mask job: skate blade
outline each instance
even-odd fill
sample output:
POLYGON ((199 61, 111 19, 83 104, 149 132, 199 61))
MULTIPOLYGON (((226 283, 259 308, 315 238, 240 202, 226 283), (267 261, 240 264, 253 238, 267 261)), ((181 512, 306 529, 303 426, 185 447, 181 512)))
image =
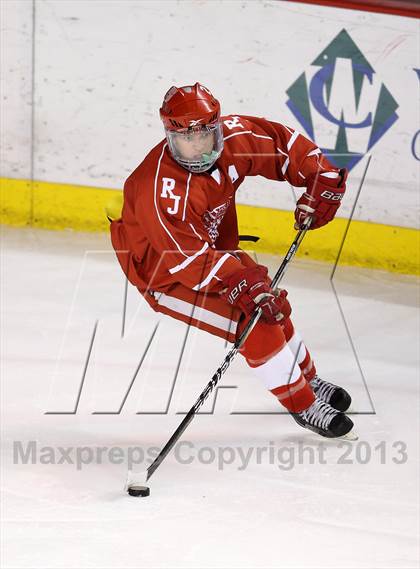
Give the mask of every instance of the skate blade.
POLYGON ((346 434, 342 436, 336 438, 341 440, 356 441, 359 439, 358 435, 352 430, 346 434))

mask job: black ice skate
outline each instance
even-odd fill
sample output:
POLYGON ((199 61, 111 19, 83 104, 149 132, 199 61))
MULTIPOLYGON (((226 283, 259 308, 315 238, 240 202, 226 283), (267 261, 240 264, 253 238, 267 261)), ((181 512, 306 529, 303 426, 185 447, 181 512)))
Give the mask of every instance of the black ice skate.
POLYGON ((329 438, 345 438, 349 440, 357 440, 357 435, 352 432, 353 424, 352 420, 343 413, 335 409, 327 403, 316 397, 314 403, 305 410, 299 413, 291 413, 296 422, 303 427, 313 431, 321 436, 329 438))
POLYGON ((315 374, 315 377, 309 382, 315 394, 318 398, 332 406, 336 410, 344 412, 349 408, 352 400, 348 392, 343 388, 323 380, 315 374))

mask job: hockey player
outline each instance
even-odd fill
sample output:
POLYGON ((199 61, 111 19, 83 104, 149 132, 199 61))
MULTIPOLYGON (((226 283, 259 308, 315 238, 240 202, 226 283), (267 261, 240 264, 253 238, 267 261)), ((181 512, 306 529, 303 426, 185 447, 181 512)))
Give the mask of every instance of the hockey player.
POLYGON ((267 268, 258 264, 238 246, 238 230, 234 194, 246 176, 262 175, 266 178, 307 188, 296 204, 295 216, 297 229, 309 215, 312 219, 311 230, 318 229, 333 219, 345 191, 347 171, 334 168, 312 142, 291 128, 262 118, 234 115, 221 117, 220 104, 206 87, 196 82, 192 86, 173 87, 166 93, 160 112, 166 136, 146 157, 125 182, 122 216, 111 223, 111 238, 123 271, 155 311, 163 313, 233 342, 257 306, 262 308, 262 316, 240 351, 247 363, 270 391, 301 425, 327 437, 341 437, 352 431, 353 423, 345 413, 351 402, 349 394, 342 388, 320 379, 308 350, 290 318, 291 308, 285 291, 270 290, 267 268))

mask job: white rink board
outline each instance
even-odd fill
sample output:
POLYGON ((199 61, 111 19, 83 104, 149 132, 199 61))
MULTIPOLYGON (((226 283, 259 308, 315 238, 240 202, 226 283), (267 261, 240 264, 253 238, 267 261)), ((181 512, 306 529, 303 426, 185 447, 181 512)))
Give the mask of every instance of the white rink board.
MULTIPOLYGON (((372 159, 355 218, 393 225, 416 227, 418 215, 419 162, 412 153, 412 145, 418 126, 419 57, 418 50, 418 21, 409 18, 277 1, 256 2, 218 1, 185 2, 141 1, 35 1, 34 179, 120 189, 125 178, 163 136, 158 111, 164 92, 173 84, 187 84, 198 80, 211 88, 222 103, 224 114, 239 113, 264 116, 302 130, 297 120, 286 105, 286 91, 303 72, 310 73, 312 63, 344 27, 375 71, 372 86, 364 84, 359 109, 355 108, 352 78, 345 60, 338 61, 331 96, 331 110, 339 116, 341 100, 346 109, 346 120, 359 122, 369 110, 373 111, 380 86, 383 82, 398 104, 398 119, 372 149, 372 159)), ((7 101, 3 102, 9 118, 4 127, 8 143, 2 158, 2 176, 25 177, 30 167, 28 148, 28 111, 32 93, 13 80, 7 88, 7 101)), ((28 76, 31 44, 27 29, 32 17, 32 3, 6 0, 2 28, 8 30, 5 76, 28 76)), ((292 194, 287 188, 258 178, 246 180, 237 202, 281 209, 293 208, 292 194)), ((317 143, 331 147, 337 136, 338 127, 314 114, 317 143)), ((350 149, 366 152, 367 129, 349 129, 348 138, 350 149)), ((355 194, 366 162, 364 158, 351 172, 350 190, 355 194)), ((350 213, 352 199, 342 206, 341 215, 350 213)), ((420 158, 419 135, 414 153, 420 158)))
POLYGON ((31 2, 7 1, 0 2, 0 89, 1 94, 0 113, 1 142, 0 165, 0 176, 5 176, 13 178, 30 178, 31 172, 32 126, 31 124, 32 108, 32 7, 31 2))

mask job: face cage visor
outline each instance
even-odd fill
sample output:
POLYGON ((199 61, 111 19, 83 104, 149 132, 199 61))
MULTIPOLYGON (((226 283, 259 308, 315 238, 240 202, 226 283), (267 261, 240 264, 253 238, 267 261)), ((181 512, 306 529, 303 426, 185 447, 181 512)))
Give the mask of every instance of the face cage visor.
POLYGON ((175 131, 167 129, 165 129, 166 136, 171 153, 174 159, 182 166, 191 172, 196 173, 202 173, 209 169, 221 155, 223 148, 223 137, 222 124, 219 122, 209 125, 192 127, 175 131))

